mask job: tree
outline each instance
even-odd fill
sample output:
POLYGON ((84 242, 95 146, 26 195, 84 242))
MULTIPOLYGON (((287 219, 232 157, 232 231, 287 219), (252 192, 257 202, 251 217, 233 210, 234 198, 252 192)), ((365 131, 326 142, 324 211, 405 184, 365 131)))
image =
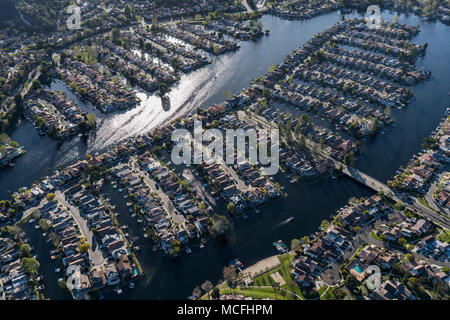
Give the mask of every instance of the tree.
POLYGON ((69 84, 69 88, 73 91, 78 91, 78 86, 76 82, 72 82, 69 84))
POLYGON ((231 202, 230 203, 229 202, 227 206, 227 210, 230 214, 234 214, 235 212, 235 204, 231 202))
POLYGON ((35 79, 34 81, 33 79, 32 85, 32 89, 37 90, 41 88, 41 84, 39 80, 35 79))
POLYGON ((41 219, 40 221, 39 219, 39 225, 41 228, 43 232, 47 232, 50 228, 50 226, 46 220, 45 219, 41 219))
POLYGON ((318 50, 315 55, 318 61, 321 62, 325 59, 325 55, 323 51, 324 50, 318 50))
POLYGON ((431 137, 427 137, 423 139, 422 147, 425 149, 437 149, 439 145, 437 139, 435 139, 431 137))
POLYGON ((305 236, 301 238, 301 243, 305 245, 309 244, 310 241, 309 236, 305 236))
POLYGON ((14 98, 14 99, 16 106, 17 107, 22 106, 23 100, 23 98, 21 94, 17 93, 14 98))
POLYGON ((354 157, 352 152, 349 152, 345 154, 344 159, 344 164, 348 165, 352 165, 354 161, 354 157))
POLYGON ((391 108, 392 107, 387 106, 384 110, 384 114, 387 116, 391 116, 392 111, 391 108))
POLYGON ((335 287, 337 288, 332 288, 332 292, 334 296, 335 296, 337 300, 342 300, 346 297, 346 293, 345 290, 339 287, 335 287))
POLYGON ((34 120, 35 124, 37 127, 41 127, 43 126, 45 122, 43 118, 38 116, 36 116, 34 120))
POLYGON ((375 118, 375 119, 371 127, 370 131, 370 135, 374 136, 375 135, 378 133, 381 128, 381 124, 379 120, 377 119, 379 118, 375 118))
POLYGON ((222 233, 226 231, 227 230, 229 230, 231 225, 229 221, 224 215, 214 214, 214 216, 212 218, 213 222, 213 226, 214 230, 218 232, 218 233, 222 233))
POLYGON ((117 28, 113 28, 111 31, 111 41, 115 43, 116 43, 116 44, 121 42, 121 37, 120 32, 117 28))
POLYGON ((31 257, 31 247, 27 244, 22 244, 20 248, 20 253, 22 257, 27 257, 27 258, 31 257))
POLYGON ((35 274, 37 274, 37 272, 40 266, 39 262, 32 258, 28 258, 26 257, 22 259, 22 266, 26 274, 30 275, 35 274))
POLYGON ((199 286, 195 287, 192 294, 193 296, 198 298, 199 296, 200 298, 201 293, 202 293, 200 288, 198 287, 199 286))
POLYGON ((213 286, 213 284, 208 280, 206 280, 201 286, 201 288, 208 294, 208 298, 211 290, 212 290, 213 286))
POLYGON ((78 125, 78 126, 80 133, 86 133, 90 130, 96 127, 97 123, 96 122, 96 116, 93 114, 88 114, 86 117, 86 119, 79 122, 78 125))
POLYGON ((299 239, 292 239, 291 242, 291 250, 293 251, 297 251, 300 247, 300 243, 299 239))
POLYGON ((225 266, 223 270, 223 277, 225 281, 229 280, 235 277, 236 275, 236 271, 235 267, 231 266, 225 266))
POLYGON ((96 125, 96 118, 95 114, 94 114, 91 113, 86 116, 87 120, 88 123, 90 127, 95 127, 96 125))
POLYGON ((177 256, 181 251, 181 242, 177 240, 174 240, 172 243, 172 248, 170 252, 171 255, 173 256, 177 256))
POLYGON ((130 19, 134 19, 135 17, 134 18, 134 13, 129 4, 126 4, 124 10, 125 15, 130 19))
POLYGON ((326 232, 330 224, 331 223, 327 220, 322 220, 321 224, 321 228, 323 232, 324 231, 326 232))
POLYGON ((268 88, 264 88, 262 91, 262 96, 267 99, 270 99, 270 90, 268 88))
POLYGON ((169 92, 170 92, 170 88, 169 87, 166 83, 162 82, 158 84, 159 95, 162 97, 169 92))
POLYGON ((47 201, 53 201, 55 199, 56 195, 53 193, 48 193, 46 196, 47 201))
POLYGON ((294 129, 294 133, 297 135, 301 132, 301 128, 300 123, 297 123, 294 129))
POLYGON ((404 206, 403 202, 400 200, 399 200, 393 205, 394 209, 399 210, 403 210, 404 206))
POLYGON ((404 248, 406 248, 408 244, 406 239, 404 238, 400 238, 399 240, 398 238, 398 243, 404 248))
POLYGON ((219 288, 215 287, 212 292, 211 296, 214 300, 218 300, 220 297, 220 292, 219 288))
POLYGON ((302 116, 302 120, 304 123, 308 123, 310 119, 308 114, 303 114, 302 116))
POLYGON ((85 254, 89 252, 89 250, 91 247, 89 243, 84 243, 80 245, 78 249, 79 249, 79 252, 85 254))

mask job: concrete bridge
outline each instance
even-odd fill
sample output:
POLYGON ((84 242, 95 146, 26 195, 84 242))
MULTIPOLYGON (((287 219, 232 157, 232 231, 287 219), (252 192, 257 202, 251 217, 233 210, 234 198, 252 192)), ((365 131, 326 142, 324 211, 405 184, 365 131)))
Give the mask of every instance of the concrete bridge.
MULTIPOLYGON (((382 191, 385 195, 396 201, 404 202, 399 198, 399 194, 394 191, 384 183, 361 171, 351 166, 345 164, 335 159, 323 150, 321 148, 316 142, 306 138, 305 141, 307 146, 319 153, 322 156, 331 162, 338 171, 342 169, 342 173, 373 190, 376 192, 382 191)), ((417 212, 418 211, 430 219, 435 223, 441 226, 441 227, 450 228, 450 220, 445 216, 438 213, 431 209, 424 206, 415 198, 413 198, 413 204, 404 203, 405 207, 417 212)), ((275 124, 269 122, 264 118, 251 112, 251 117, 245 117, 246 121, 253 124, 259 125, 267 129, 272 129, 277 128, 275 124)))

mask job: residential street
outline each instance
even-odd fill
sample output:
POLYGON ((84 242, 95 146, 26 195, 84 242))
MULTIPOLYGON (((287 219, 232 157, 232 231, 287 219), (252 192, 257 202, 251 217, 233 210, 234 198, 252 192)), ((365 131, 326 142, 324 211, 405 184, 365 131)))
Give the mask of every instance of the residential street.
POLYGON ((429 190, 428 191, 425 195, 425 199, 427 202, 434 210, 442 212, 444 214, 449 214, 449 212, 437 205, 437 204, 434 199, 433 195, 436 189, 440 182, 448 172, 448 168, 445 168, 438 176, 433 182, 430 186, 429 190))
POLYGON ((136 162, 134 158, 130 158, 130 164, 134 171, 135 170, 138 175, 144 179, 144 181, 147 185, 153 192, 157 193, 162 202, 164 207, 172 219, 174 223, 181 225, 185 225, 185 218, 177 212, 175 206, 169 197, 165 194, 161 188, 157 188, 156 182, 150 178, 148 174, 140 170, 139 166, 136 162))
POLYGON ((55 199, 62 203, 69 211, 72 215, 72 216, 79 227, 82 236, 86 238, 88 243, 91 245, 91 249, 89 253, 90 258, 95 266, 103 265, 106 261, 96 241, 92 232, 89 228, 85 219, 81 216, 78 208, 71 205, 65 198, 64 194, 59 190, 55 192, 55 199))

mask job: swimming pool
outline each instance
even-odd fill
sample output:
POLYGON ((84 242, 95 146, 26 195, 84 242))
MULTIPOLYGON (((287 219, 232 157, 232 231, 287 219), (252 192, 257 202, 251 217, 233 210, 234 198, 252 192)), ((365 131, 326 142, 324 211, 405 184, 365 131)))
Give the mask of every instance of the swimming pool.
POLYGON ((364 268, 358 265, 356 265, 351 269, 353 269, 360 274, 362 274, 364 272, 364 268))

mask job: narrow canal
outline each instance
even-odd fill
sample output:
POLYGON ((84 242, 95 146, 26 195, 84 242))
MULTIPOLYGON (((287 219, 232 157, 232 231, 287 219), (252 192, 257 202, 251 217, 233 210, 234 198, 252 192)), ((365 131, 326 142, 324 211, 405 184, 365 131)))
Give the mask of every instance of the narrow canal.
MULTIPOLYGON (((270 29, 271 35, 256 42, 242 43, 240 51, 219 58, 209 66, 183 77, 180 83, 170 92, 172 109, 167 112, 163 111, 157 97, 141 95, 144 104, 132 110, 108 116, 99 115, 100 126, 97 134, 86 142, 76 138, 59 146, 45 137, 40 137, 31 124, 25 122, 12 134, 12 138, 27 149, 28 153, 17 161, 15 168, 0 172, 0 199, 8 196, 7 190, 13 191, 22 186, 26 186, 55 169, 57 165, 64 165, 72 162, 88 153, 95 153, 127 137, 146 132, 167 119, 191 110, 196 107, 204 107, 222 101, 224 89, 238 92, 255 78, 264 74, 271 65, 281 62, 287 54, 308 40, 316 33, 341 20, 341 14, 337 12, 305 21, 287 21, 271 16, 263 16, 264 29, 270 29)), ((250 213, 248 219, 235 219, 232 230, 224 236, 209 241, 204 248, 193 247, 192 254, 173 259, 152 251, 142 235, 142 229, 135 219, 130 217, 124 199, 112 188, 105 189, 120 213, 119 222, 129 226, 130 237, 142 248, 138 255, 145 273, 137 282, 133 290, 125 290, 121 296, 113 295, 105 298, 156 299, 184 299, 192 292, 193 288, 207 279, 215 283, 221 278, 221 269, 233 258, 239 257, 246 266, 275 253, 271 243, 279 239, 288 243, 293 238, 298 238, 316 231, 320 221, 327 218, 347 202, 349 198, 370 195, 371 191, 347 178, 337 180, 325 178, 300 185, 291 185, 285 178, 280 177, 289 195, 287 199, 275 201, 263 209, 259 215, 250 213), (284 223, 289 216, 295 216, 295 221, 284 223)), ((433 78, 427 82, 412 88, 417 98, 404 110, 392 110, 396 121, 396 127, 390 127, 387 133, 365 144, 363 154, 357 163, 359 168, 379 179, 384 180, 388 178, 415 153, 419 151, 421 142, 436 126, 450 100, 448 95, 450 79, 450 43, 448 39, 450 28, 439 23, 423 21, 415 16, 400 15, 400 22, 415 25, 420 24, 421 32, 414 42, 429 44, 426 57, 419 59, 418 64, 433 72, 433 78)), ((42 240, 32 240, 44 265, 44 256, 49 254, 42 240)), ((40 268, 44 277, 58 281, 52 267, 40 268)), ((391 19, 393 13, 383 12, 384 19, 391 19)), ((53 292, 48 292, 50 297, 58 297, 60 290, 53 292)))

